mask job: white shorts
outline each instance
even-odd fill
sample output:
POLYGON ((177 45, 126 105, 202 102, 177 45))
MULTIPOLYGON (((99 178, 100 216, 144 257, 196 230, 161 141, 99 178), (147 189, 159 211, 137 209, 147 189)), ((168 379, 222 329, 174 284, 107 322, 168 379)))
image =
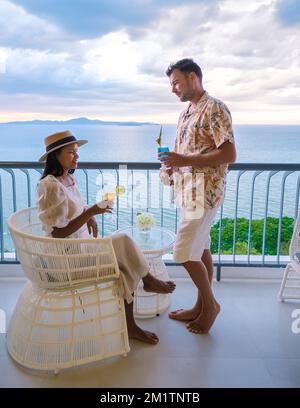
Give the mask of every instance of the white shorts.
POLYGON ((218 206, 212 209, 204 209, 203 214, 201 218, 191 219, 188 209, 180 208, 180 218, 175 245, 174 246, 174 252, 173 257, 175 262, 182 263, 189 261, 200 261, 205 249, 210 249, 211 240, 210 237, 210 230, 218 209, 218 206))

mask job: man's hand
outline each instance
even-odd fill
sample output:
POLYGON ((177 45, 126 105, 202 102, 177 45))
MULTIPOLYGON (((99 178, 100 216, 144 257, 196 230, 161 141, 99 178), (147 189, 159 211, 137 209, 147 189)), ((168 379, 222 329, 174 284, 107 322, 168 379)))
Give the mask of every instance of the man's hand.
POLYGON ((187 159, 185 155, 180 154, 173 152, 162 152, 158 154, 158 156, 159 160, 163 162, 163 164, 167 167, 181 167, 188 166, 187 159), (162 156, 162 155, 167 157, 159 157, 162 156))
POLYGON ((173 173, 173 169, 171 168, 167 168, 165 169, 161 169, 164 171, 168 174, 169 178, 173 173))
POLYGON ((89 233, 89 234, 93 233, 93 237, 96 238, 97 238, 98 234, 98 228, 96 220, 94 217, 92 217, 87 221, 87 225, 89 233))

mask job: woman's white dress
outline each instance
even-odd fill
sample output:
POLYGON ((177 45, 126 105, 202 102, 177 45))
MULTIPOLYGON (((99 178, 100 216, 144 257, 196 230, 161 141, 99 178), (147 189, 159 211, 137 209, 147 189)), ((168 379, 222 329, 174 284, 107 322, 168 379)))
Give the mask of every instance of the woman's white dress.
MULTIPOLYGON (((39 218, 42 223, 42 227, 45 235, 51 237, 54 227, 59 228, 64 228, 74 219, 80 215, 87 207, 77 185, 75 178, 71 176, 74 184, 67 187, 59 181, 59 179, 51 175, 48 175, 38 183, 37 190, 38 201, 37 201, 39 218)), ((118 262, 123 290, 123 296, 129 304, 133 299, 132 295, 141 279, 149 273, 149 266, 143 254, 131 238, 124 234, 116 234, 111 237, 116 256, 118 262)), ((87 225, 85 223, 80 229, 66 238, 92 238, 88 231, 87 225)))

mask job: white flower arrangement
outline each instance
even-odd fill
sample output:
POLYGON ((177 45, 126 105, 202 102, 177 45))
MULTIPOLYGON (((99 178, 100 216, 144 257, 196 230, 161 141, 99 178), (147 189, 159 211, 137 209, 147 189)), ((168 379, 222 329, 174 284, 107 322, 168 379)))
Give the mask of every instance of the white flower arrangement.
POLYGON ((143 213, 138 213, 136 217, 136 219, 137 225, 140 230, 145 231, 149 230, 154 224, 155 226, 155 219, 152 214, 145 212, 143 213))

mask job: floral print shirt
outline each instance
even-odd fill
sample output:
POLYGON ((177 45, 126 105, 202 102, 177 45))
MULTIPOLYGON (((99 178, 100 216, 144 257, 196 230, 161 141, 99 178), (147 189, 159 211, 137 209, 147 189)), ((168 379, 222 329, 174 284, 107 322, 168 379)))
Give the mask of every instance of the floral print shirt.
MULTIPOLYGON (((194 109, 191 108, 191 104, 182 112, 179 118, 174 152, 185 155, 195 154, 203 154, 211 152, 220 147, 224 142, 228 141, 234 144, 231 115, 226 105, 221 101, 211 97, 206 91, 194 109)), ((222 204, 225 195, 226 177, 228 164, 198 168, 194 167, 187 167, 173 168, 173 173, 170 178, 164 170, 162 170, 160 176, 164 184, 173 184, 175 202, 178 207, 194 206, 199 202, 206 208, 210 209, 222 204)))

